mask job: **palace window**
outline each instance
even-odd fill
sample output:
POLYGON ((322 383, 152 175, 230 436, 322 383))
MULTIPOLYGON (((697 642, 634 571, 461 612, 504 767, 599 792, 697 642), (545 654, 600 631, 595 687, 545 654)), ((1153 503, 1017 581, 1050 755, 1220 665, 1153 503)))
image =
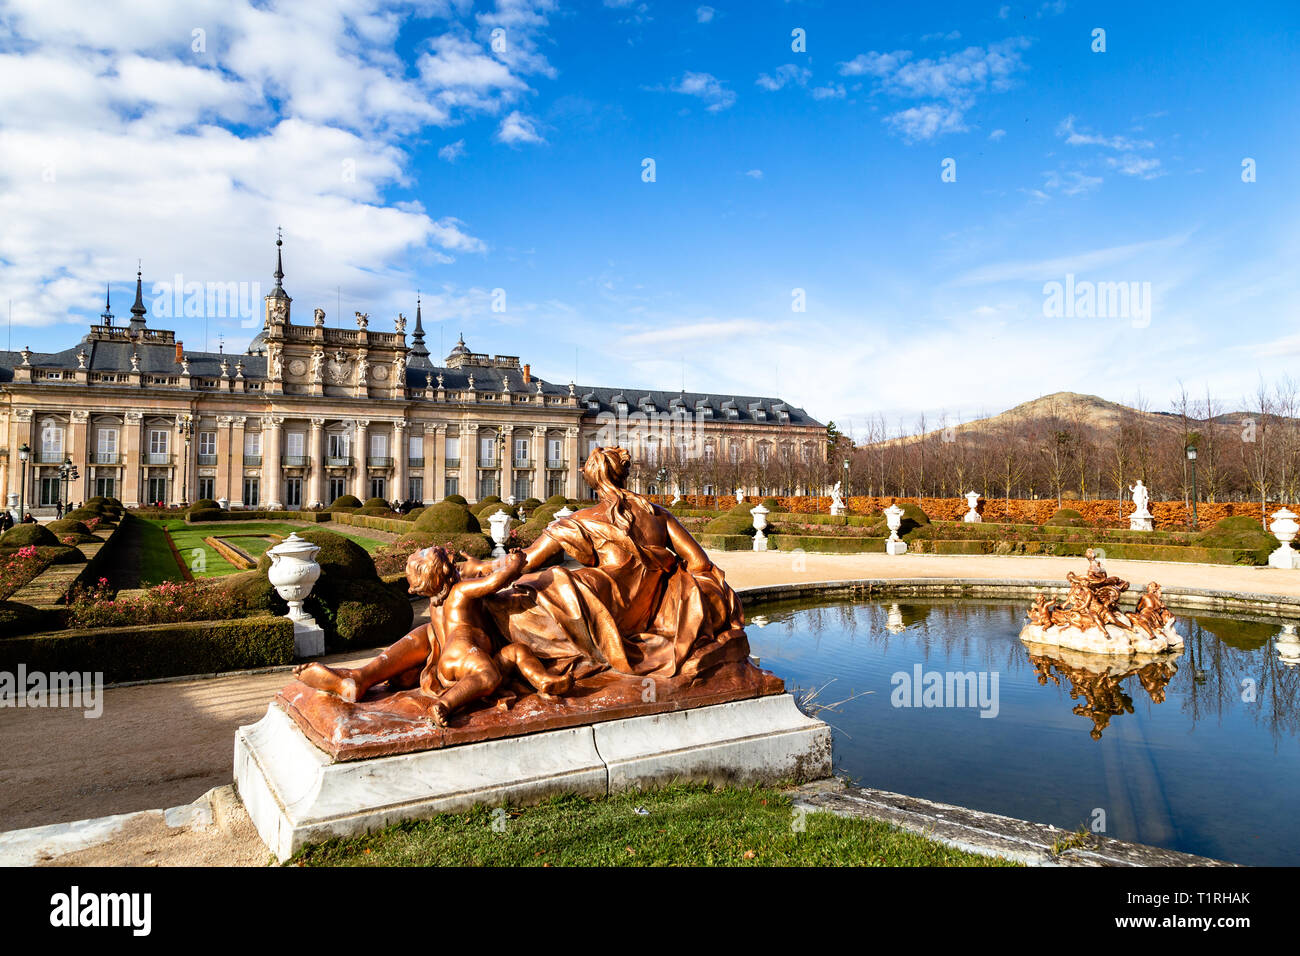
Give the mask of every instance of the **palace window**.
POLYGON ((206 477, 200 476, 197 482, 197 493, 199 499, 215 499, 215 478, 208 476, 206 477))
POLYGON ((339 477, 332 477, 328 479, 327 501, 331 503, 346 494, 346 479, 339 477))
MULTIPOLYGON (((460 458, 460 439, 456 436, 448 435, 445 439, 445 459, 447 463, 458 462, 460 458)), ((447 494, 458 493, 453 491, 448 491, 447 494)))
POLYGON ((166 455, 168 452, 169 440, 169 431, 165 429, 151 429, 149 435, 149 452, 151 456, 156 455, 166 455))
MULTIPOLYGON (((424 455, 422 435, 410 435, 408 442, 408 458, 412 461, 423 461, 424 455)), ((417 496, 411 496, 413 499, 417 496)))
POLYGON ((286 496, 285 503, 286 507, 300 508, 302 504, 302 494, 303 478, 291 477, 286 480, 286 496))
POLYGON ((328 456, 332 458, 347 458, 350 454, 350 436, 345 432, 336 432, 328 434, 327 451, 328 456))
MULTIPOLYGON (((388 457, 388 436, 383 433, 372 433, 369 437, 369 456, 372 458, 384 458, 388 457)), ((382 495, 372 495, 372 497, 382 497, 382 495)))
POLYGON ((408 499, 420 503, 423 499, 423 478, 419 476, 408 478, 408 499))
POLYGON ((286 436, 286 448, 285 455, 292 457, 300 457, 304 456, 304 447, 305 441, 303 432, 289 432, 286 436))
POLYGON ((244 443, 244 455, 247 457, 256 457, 261 455, 261 436, 260 432, 246 432, 244 443))

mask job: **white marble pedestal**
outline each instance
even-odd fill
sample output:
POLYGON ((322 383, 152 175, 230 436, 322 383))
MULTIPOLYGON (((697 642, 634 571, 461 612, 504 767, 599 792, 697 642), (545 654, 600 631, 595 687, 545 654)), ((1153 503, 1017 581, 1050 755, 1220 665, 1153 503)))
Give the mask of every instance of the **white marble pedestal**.
POLYGON ((887 554, 892 555, 901 555, 907 553, 907 542, 900 540, 887 540, 885 548, 887 554))
POLYGON ((393 823, 481 805, 526 804, 560 793, 602 796, 623 790, 680 782, 747 785, 820 779, 831 773, 831 733, 827 724, 801 713, 789 693, 400 755, 338 762, 311 743, 289 716, 273 703, 260 722, 237 729, 233 769, 239 795, 265 844, 283 861, 309 843, 376 830, 393 823))
POLYGON ((294 620, 294 654, 296 658, 316 657, 325 654, 325 634, 323 630, 312 618, 308 617, 309 624, 294 620))
POLYGON ((1130 516, 1130 531, 1153 531, 1153 516, 1149 513, 1135 513, 1130 516))

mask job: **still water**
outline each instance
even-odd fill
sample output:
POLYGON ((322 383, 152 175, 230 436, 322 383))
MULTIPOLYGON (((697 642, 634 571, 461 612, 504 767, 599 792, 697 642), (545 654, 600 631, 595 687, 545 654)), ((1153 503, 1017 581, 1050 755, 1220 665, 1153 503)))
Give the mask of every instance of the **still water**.
POLYGON ((1018 639, 1025 603, 941 600, 888 601, 837 599, 836 603, 768 602, 747 612, 752 653, 797 692, 816 689, 818 703, 839 705, 819 715, 833 727, 835 770, 859 784, 1075 829, 1083 825, 1117 838, 1248 864, 1300 865, 1300 642, 1274 622, 1178 613, 1177 627, 1187 641, 1183 653, 1163 659, 1118 660, 1028 647, 1018 639))

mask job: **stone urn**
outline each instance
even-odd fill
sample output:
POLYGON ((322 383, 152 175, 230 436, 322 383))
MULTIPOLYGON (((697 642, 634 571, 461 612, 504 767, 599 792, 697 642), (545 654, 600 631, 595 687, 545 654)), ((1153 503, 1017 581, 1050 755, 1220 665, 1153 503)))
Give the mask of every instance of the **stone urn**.
POLYGON ((1282 629, 1275 639, 1275 647, 1282 663, 1292 667, 1300 665, 1300 636, 1297 632, 1295 623, 1288 622, 1282 625, 1282 629))
POLYGON ((302 606, 322 572, 316 559, 321 547, 292 533, 289 537, 266 552, 271 561, 267 579, 289 606, 288 618, 294 623, 295 655, 299 657, 315 656, 324 653, 324 632, 302 606))
POLYGON ((905 511, 894 502, 883 511, 890 531, 890 536, 886 543, 886 553, 893 555, 900 555, 907 552, 907 543, 902 541, 898 536, 898 532, 901 526, 901 521, 905 511))
POLYGON ((574 513, 567 505, 554 513, 553 521, 568 517, 574 513))
POLYGON ((505 544, 508 538, 511 514, 504 510, 499 509, 489 517, 490 532, 494 545, 492 557, 502 557, 506 555, 505 544))
POLYGON ((982 523, 982 516, 977 512, 977 507, 979 499, 979 492, 971 491, 964 495, 968 504, 968 511, 963 517, 963 522, 968 523, 982 523))
POLYGON ((753 547, 753 551, 766 551, 768 542, 764 532, 767 526, 767 517, 769 511, 761 503, 750 509, 755 533, 753 547))
POLYGON ((1297 516, 1288 509, 1284 507, 1274 513, 1269 529, 1280 542, 1279 547, 1269 555, 1269 567, 1285 569, 1294 569, 1300 566, 1300 555, 1290 546, 1300 529, 1300 524, 1296 520, 1297 516))

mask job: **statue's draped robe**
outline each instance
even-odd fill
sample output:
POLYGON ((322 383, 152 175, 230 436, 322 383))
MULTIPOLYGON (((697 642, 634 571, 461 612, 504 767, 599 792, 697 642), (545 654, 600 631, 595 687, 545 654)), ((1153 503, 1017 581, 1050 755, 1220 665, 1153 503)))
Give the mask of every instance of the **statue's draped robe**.
POLYGON ((528 646, 551 670, 579 677, 609 669, 625 674, 660 677, 690 676, 721 661, 746 659, 749 649, 739 600, 717 567, 693 574, 666 544, 666 513, 656 507, 654 515, 634 512, 626 531, 617 525, 609 505, 598 505, 554 522, 545 530, 582 568, 549 568, 520 578, 515 586, 486 598, 484 604, 504 641, 528 646))

